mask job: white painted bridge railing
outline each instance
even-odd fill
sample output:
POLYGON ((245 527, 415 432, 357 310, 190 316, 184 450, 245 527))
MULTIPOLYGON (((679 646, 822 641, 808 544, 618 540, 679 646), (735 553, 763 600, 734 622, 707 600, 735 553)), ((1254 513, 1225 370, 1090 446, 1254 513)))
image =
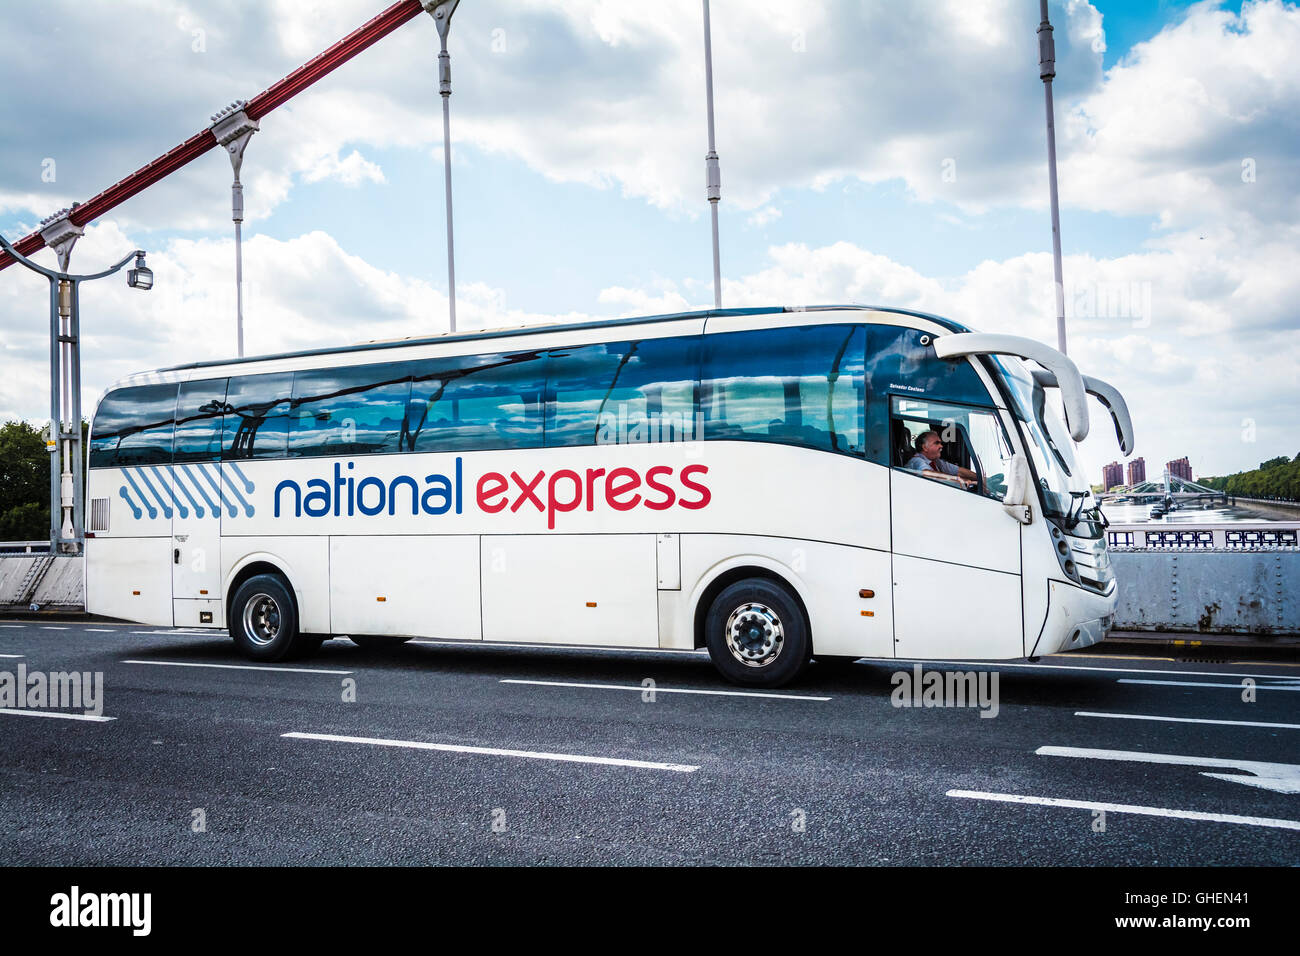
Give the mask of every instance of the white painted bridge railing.
POLYGON ((0 554, 19 554, 48 553, 50 548, 50 541, 46 539, 37 541, 0 541, 0 554))
POLYGON ((1147 522, 1131 524, 1112 524, 1107 530, 1109 548, 1120 550, 1201 551, 1246 551, 1300 548, 1300 522, 1263 521, 1257 522, 1174 522, 1147 522))

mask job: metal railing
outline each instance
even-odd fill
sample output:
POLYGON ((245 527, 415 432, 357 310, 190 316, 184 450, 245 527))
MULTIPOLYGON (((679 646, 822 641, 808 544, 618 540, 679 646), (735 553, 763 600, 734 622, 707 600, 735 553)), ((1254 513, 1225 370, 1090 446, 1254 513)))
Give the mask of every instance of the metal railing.
POLYGON ((1198 551, 1244 551, 1290 549, 1300 548, 1300 522, 1274 522, 1239 522, 1159 524, 1155 523, 1113 524, 1107 529, 1108 543, 1112 549, 1123 550, 1198 551))
POLYGON ((48 553, 50 549, 50 543, 47 539, 38 541, 0 541, 0 554, 25 554, 48 553))

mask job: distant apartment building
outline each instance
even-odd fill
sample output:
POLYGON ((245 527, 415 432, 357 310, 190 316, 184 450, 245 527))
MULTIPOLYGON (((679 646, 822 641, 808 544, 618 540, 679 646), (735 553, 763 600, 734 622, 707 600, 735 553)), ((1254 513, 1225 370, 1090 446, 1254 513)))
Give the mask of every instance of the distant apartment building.
POLYGON ((1188 458, 1184 457, 1177 460, 1167 462, 1166 467, 1170 475, 1188 481, 1193 481, 1192 469, 1188 458))
POLYGON ((1107 491, 1124 483, 1123 480, 1124 470, 1122 465, 1116 461, 1103 466, 1103 480, 1102 482, 1103 490, 1107 491))
POLYGON ((1145 463, 1143 457, 1139 457, 1128 462, 1127 469, 1127 484, 1130 486, 1146 481, 1145 463))

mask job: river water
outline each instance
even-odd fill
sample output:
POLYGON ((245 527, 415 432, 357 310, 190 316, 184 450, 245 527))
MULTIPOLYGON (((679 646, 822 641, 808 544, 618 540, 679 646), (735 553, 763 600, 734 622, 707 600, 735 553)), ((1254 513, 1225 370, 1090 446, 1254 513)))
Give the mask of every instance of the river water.
POLYGON ((1227 507, 1215 507, 1209 510, 1201 510, 1200 505, 1188 506, 1171 513, 1164 518, 1152 520, 1149 516, 1151 504, 1121 504, 1111 503, 1103 505, 1103 511, 1112 524, 1150 523, 1155 524, 1189 524, 1276 521, 1300 521, 1300 509, 1276 508, 1243 504, 1227 507))

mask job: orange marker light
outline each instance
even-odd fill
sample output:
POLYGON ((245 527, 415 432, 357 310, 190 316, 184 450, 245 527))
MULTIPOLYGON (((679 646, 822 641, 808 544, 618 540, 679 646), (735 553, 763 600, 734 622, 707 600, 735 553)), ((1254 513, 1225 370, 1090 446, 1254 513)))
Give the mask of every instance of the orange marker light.
POLYGON ((598 606, 596 602, 586 602, 586 606, 590 608, 594 608, 598 606))

